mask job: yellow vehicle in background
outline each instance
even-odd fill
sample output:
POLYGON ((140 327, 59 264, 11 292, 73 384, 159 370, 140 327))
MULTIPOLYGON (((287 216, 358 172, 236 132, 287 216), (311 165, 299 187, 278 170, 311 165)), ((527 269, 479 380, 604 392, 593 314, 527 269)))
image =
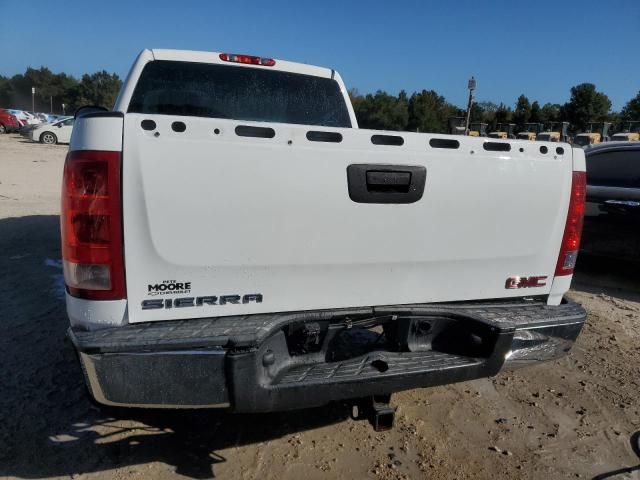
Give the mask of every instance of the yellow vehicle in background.
POLYGON ((537 137, 538 133, 540 133, 543 129, 543 124, 539 123, 525 123, 523 129, 517 134, 516 138, 522 140, 535 141, 537 137))
MULTIPOLYGON (((449 133, 453 135, 465 135, 465 131, 466 121, 465 117, 449 117, 448 119, 449 133)), ((467 135, 477 137, 487 137, 487 128, 488 124, 480 122, 473 122, 469 124, 469 131, 467 135)))
POLYGON ((515 139, 515 135, 514 132, 515 128, 515 124, 511 123, 498 123, 495 131, 489 133, 488 137, 492 138, 505 139, 515 139))
POLYGON ((474 123, 470 123, 468 136, 481 137, 486 137, 487 135, 487 129, 488 125, 487 123, 477 122, 472 122, 474 123))
POLYGON ((615 134, 611 137, 611 141, 640 141, 640 121, 629 121, 624 123, 624 126, 622 131, 615 134))
POLYGON ((569 142, 570 138, 568 132, 569 126, 569 122, 549 122, 547 130, 541 132, 537 135, 536 139, 540 141, 563 142, 569 142))
POLYGON ((583 147, 609 141, 608 132, 612 122, 589 122, 589 127, 588 131, 576 135, 574 139, 574 144, 583 147))

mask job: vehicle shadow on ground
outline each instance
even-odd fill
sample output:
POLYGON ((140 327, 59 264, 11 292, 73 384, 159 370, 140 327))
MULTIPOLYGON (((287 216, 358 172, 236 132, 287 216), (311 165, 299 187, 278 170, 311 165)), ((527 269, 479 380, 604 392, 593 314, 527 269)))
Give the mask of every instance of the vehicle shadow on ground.
POLYGON ((631 301, 640 302, 640 278, 638 274, 640 262, 636 263, 615 259, 593 256, 580 253, 572 283, 572 289, 578 290, 595 294, 601 294, 613 296, 631 301))
MULTIPOLYGON (((591 480, 603 480, 619 476, 620 475, 640 471, 640 465, 632 467, 628 467, 605 473, 596 476, 591 480)), ((640 431, 637 431, 631 436, 630 441, 631 447, 636 456, 640 459, 640 431)))
POLYGON ((55 144, 47 145, 39 142, 24 138, 18 140, 18 143, 22 143, 44 147, 57 147, 68 148, 68 144, 55 144))
POLYGON ((64 148, 68 148, 68 144, 67 144, 45 145, 31 139, 31 136, 27 137, 23 136, 24 135, 17 133, 12 134, 12 136, 16 139, 18 143, 24 143, 34 145, 40 145, 49 147, 54 146, 59 146, 64 148))
POLYGON ((0 290, 6 293, 0 313, 0 453, 0 476, 36 478, 97 472, 159 461, 171 466, 180 474, 196 478, 214 477, 214 466, 227 460, 217 452, 226 448, 262 442, 346 420, 349 411, 340 405, 298 412, 261 415, 231 415, 209 410, 183 411, 96 408, 86 397, 82 374, 70 345, 66 340, 67 321, 63 299, 64 291, 60 261, 58 215, 0 219, 0 290))

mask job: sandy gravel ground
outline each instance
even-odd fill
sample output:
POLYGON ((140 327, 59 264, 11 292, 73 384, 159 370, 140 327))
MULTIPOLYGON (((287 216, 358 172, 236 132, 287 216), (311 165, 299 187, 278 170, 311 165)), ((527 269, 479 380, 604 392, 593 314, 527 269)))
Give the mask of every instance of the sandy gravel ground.
POLYGON ((336 406, 286 414, 258 415, 225 415, 213 412, 132 411, 94 407, 85 397, 81 374, 65 337, 66 321, 62 297, 58 239, 59 183, 66 147, 27 144, 14 134, 0 136, 0 290, 2 294, 0 317, 0 477, 19 478, 71 477, 76 478, 199 478, 282 479, 380 478, 489 479, 640 478, 640 462, 631 437, 640 430, 640 290, 635 266, 582 259, 571 296, 589 310, 588 324, 570 355, 556 362, 458 385, 405 392, 393 397, 399 411, 395 430, 376 434, 367 423, 352 421, 344 407, 336 406))

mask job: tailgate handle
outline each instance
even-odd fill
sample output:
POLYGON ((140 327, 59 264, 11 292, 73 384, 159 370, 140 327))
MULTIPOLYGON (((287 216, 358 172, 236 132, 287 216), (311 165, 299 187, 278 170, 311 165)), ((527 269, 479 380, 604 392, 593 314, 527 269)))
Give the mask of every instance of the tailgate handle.
POLYGON ((419 200, 423 195, 426 181, 426 168, 422 166, 396 165, 355 164, 347 166, 347 176, 349 195, 354 202, 361 203, 397 203, 402 204, 413 203, 419 200))
POLYGON ((408 192, 410 186, 411 176, 411 172, 395 171, 367 171, 366 176, 367 187, 369 191, 395 191, 404 193, 408 192))

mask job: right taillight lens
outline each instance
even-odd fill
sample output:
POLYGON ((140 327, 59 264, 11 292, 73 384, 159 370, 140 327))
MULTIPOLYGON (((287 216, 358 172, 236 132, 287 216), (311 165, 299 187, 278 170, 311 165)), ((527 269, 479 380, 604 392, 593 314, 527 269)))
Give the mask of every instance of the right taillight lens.
POLYGON ((571 194, 567 218, 555 273, 556 276, 569 275, 573 274, 579 250, 582 231, 585 208, 586 186, 586 172, 573 171, 571 194))
POLYGON ((105 300, 122 299, 126 297, 122 241, 122 216, 120 182, 120 171, 121 157, 120 152, 106 151, 85 151, 71 151, 67 156, 64 168, 61 213, 61 227, 63 266, 66 286, 71 295, 82 298, 105 300))

